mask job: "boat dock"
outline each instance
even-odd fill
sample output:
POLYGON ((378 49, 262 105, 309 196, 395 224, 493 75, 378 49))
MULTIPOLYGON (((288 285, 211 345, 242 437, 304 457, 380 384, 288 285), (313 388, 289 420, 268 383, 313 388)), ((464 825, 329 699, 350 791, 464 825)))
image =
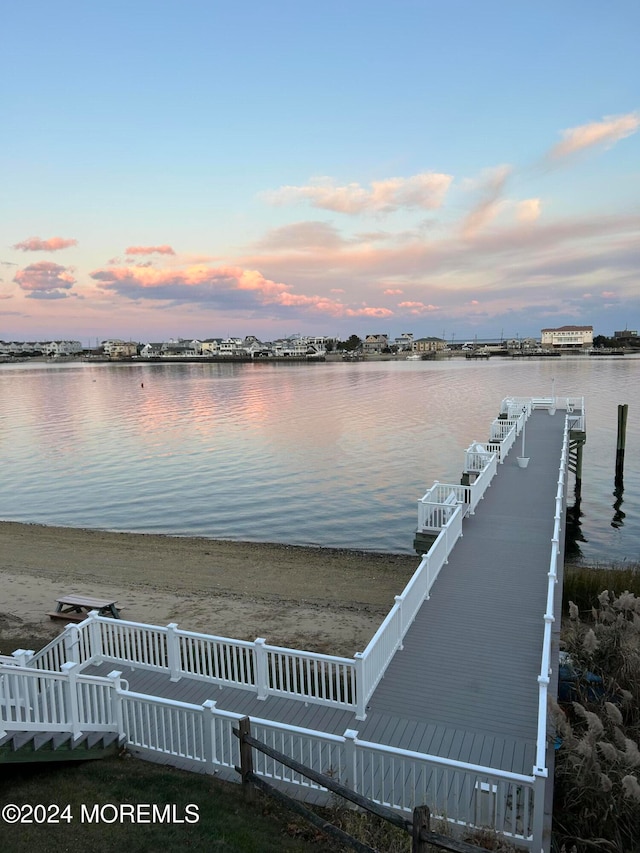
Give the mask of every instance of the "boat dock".
MULTIPOLYGON (((130 749, 145 757, 234 779, 237 745, 229 730, 241 716, 251 717, 253 735, 319 771, 330 772, 358 792, 405 813, 426 802, 433 814, 454 826, 490 827, 526 850, 549 850, 553 767, 553 733, 547 722, 547 699, 556 695, 567 477, 585 438, 584 404, 581 398, 514 398, 504 400, 487 440, 473 441, 466 453, 462 484, 435 484, 418 502, 418 532, 430 543, 413 576, 364 652, 351 659, 273 647, 260 638, 253 643, 195 634, 177 628, 140 625, 93 614, 84 623, 67 627, 60 642, 35 655, 15 653, 20 671, 69 671, 80 685, 82 678, 115 694, 116 722, 130 749)), ((258 770, 302 797, 322 799, 322 789, 285 770, 258 762, 258 770)), ((11 729, 11 720, 2 721, 2 694, 0 690, 0 734, 11 729)))

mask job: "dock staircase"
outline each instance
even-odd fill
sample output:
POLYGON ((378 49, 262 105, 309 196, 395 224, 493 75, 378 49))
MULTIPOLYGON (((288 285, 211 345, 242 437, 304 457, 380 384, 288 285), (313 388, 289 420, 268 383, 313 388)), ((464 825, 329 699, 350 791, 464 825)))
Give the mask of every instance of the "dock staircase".
POLYGON ((0 737, 0 763, 29 763, 83 761, 100 759, 116 755, 121 747, 118 732, 84 732, 75 740, 71 732, 57 732, 11 731, 0 737))
POLYGON ((81 676, 79 665, 63 661, 67 654, 75 650, 78 640, 78 632, 75 626, 55 638, 39 652, 16 650, 12 656, 0 656, 0 764, 84 761, 106 758, 118 753, 124 741, 108 701, 108 687, 103 680, 81 676))

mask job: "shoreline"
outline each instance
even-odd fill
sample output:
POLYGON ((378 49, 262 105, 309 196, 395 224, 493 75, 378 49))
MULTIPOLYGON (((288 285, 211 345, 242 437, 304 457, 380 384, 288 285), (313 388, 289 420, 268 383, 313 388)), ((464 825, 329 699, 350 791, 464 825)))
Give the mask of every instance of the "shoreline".
POLYGON ((248 640, 264 637, 268 643, 350 656, 362 651, 419 564, 418 555, 368 553, 361 551, 138 533, 126 533, 0 521, 0 654, 10 654, 16 647, 12 640, 40 642, 39 648, 65 628, 48 617, 58 595, 73 593, 117 599, 124 619, 162 625, 177 621, 182 629, 248 640))

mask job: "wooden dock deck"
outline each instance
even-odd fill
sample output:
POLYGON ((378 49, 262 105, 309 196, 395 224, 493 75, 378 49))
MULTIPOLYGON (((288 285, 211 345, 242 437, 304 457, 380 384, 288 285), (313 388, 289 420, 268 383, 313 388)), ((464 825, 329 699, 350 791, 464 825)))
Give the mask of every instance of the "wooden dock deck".
MULTIPOLYGON (((219 686, 185 678, 173 683, 166 674, 120 667, 132 691, 198 704, 212 698, 218 708, 291 725, 341 735, 348 729, 357 730, 359 739, 517 773, 531 774, 535 759, 538 706, 538 685, 556 491, 564 424, 564 411, 552 416, 544 409, 532 412, 526 427, 526 451, 531 460, 527 469, 518 468, 519 438, 509 452, 474 515, 464 520, 464 536, 457 541, 431 592, 406 635, 403 650, 397 652, 369 702, 365 721, 357 721, 353 712, 276 696, 260 701, 252 692, 230 686, 219 686)), ((87 674, 105 675, 114 669, 113 661, 87 667, 87 674)))

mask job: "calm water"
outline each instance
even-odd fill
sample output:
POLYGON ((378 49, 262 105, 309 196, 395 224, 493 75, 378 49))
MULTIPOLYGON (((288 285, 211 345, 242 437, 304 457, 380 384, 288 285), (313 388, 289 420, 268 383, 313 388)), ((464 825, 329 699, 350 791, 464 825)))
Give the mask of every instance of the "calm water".
POLYGON ((506 395, 549 395, 554 378, 556 395, 585 395, 588 421, 579 552, 584 561, 634 561, 640 559, 640 415, 636 406, 640 358, 564 358, 522 362, 496 359, 476 364, 459 359, 437 362, 383 362, 267 365, 129 365, 51 364, 0 366, 0 519, 59 525, 340 547, 410 553, 417 520, 416 501, 435 480, 458 482, 463 465, 463 452, 473 439, 485 441, 501 400, 506 395), (616 507, 613 486, 618 402, 630 403, 623 502, 616 507))

